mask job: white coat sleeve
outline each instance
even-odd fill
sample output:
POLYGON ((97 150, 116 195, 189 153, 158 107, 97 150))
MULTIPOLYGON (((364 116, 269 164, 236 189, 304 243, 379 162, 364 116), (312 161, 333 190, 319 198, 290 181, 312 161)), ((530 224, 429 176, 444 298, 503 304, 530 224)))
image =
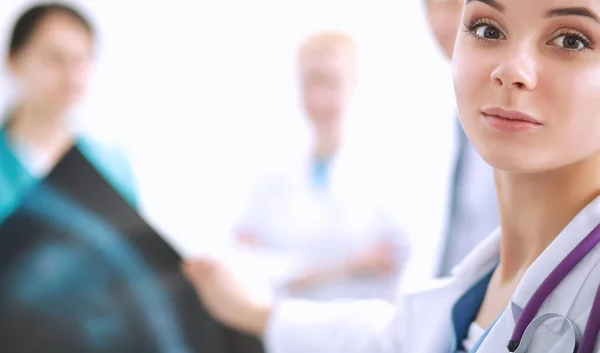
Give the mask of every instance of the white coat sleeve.
POLYGON ((381 300, 366 300, 323 302, 318 302, 302 300, 285 300, 277 305, 272 315, 265 334, 264 341, 267 353, 403 353, 401 344, 405 328, 402 308, 381 300))

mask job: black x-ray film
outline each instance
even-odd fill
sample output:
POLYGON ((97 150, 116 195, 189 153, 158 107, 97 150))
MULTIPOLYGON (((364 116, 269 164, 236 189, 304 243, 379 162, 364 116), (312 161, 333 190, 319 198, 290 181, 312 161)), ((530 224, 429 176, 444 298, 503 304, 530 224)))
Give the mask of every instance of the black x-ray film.
POLYGON ((144 353, 260 353, 264 350, 259 341, 223 327, 210 318, 190 285, 180 271, 181 258, 102 177, 77 149, 72 148, 49 175, 26 196, 22 204, 0 227, 0 351, 4 353, 115 353, 121 352, 144 353))

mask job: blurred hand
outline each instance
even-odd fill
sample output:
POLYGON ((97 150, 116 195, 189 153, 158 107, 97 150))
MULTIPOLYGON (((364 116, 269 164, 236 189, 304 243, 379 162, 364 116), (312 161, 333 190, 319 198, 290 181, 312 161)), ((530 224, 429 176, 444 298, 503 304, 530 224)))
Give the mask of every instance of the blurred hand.
POLYGON ((396 253, 394 244, 390 241, 382 241, 360 253, 350 260, 350 272, 354 275, 362 276, 385 275, 390 275, 394 273, 396 266, 396 253))
POLYGON ((181 268, 196 290, 203 304, 211 315, 222 324, 249 334, 262 335, 266 328, 271 312, 271 304, 262 304, 252 298, 230 271, 221 263, 207 259, 199 259, 185 262, 181 268))

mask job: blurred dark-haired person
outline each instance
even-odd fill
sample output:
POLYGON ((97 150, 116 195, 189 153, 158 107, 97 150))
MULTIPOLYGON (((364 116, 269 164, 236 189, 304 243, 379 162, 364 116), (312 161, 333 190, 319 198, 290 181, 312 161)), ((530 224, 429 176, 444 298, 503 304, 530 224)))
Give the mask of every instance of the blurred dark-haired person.
MULTIPOLYGON (((438 273, 440 277, 450 276, 453 269, 458 264, 489 234, 500 224, 493 173, 493 169, 481 158, 468 139, 457 117, 455 131, 458 147, 455 153, 453 171, 451 178, 450 202, 447 226, 445 230, 444 240, 438 273)), ((428 21, 438 45, 446 59, 450 62, 453 54, 457 32, 459 28, 463 4, 463 0, 425 0, 425 7, 428 21)))
MULTIPOLYGON (((53 223, 34 218, 29 223, 44 230, 32 242, 30 234, 20 234, 18 228, 4 227, 1 240, 3 252, 0 268, 0 337, 3 352, 143 352, 149 353, 176 352, 193 352, 190 343, 195 340, 210 346, 199 334, 186 335, 179 311, 171 296, 185 284, 183 276, 178 283, 171 277, 167 283, 150 261, 150 256, 126 238, 115 226, 78 203, 69 208, 54 207, 51 211, 53 223), (80 214, 92 214, 91 219, 80 214)), ((89 84, 89 74, 93 64, 95 33, 89 21, 76 9, 60 3, 45 3, 28 8, 17 20, 12 32, 8 54, 8 68, 18 87, 16 104, 8 111, 0 130, 0 224, 8 225, 11 215, 22 216, 18 210, 25 197, 51 170, 66 152, 75 145, 84 156, 135 209, 138 205, 134 181, 129 163, 121 152, 77 131, 71 124, 70 110, 83 96, 89 84)))
POLYGON ((83 97, 90 83, 90 75, 93 63, 95 43, 95 31, 90 21, 76 9, 60 3, 47 3, 29 8, 19 17, 14 26, 9 41, 7 64, 9 72, 17 87, 17 98, 15 103, 4 115, 0 129, 0 223, 4 220, 20 202, 24 194, 39 180, 43 178, 72 146, 76 145, 94 165, 132 205, 138 205, 133 174, 128 161, 124 154, 112 145, 104 144, 90 136, 77 133, 69 116, 72 109, 83 97))

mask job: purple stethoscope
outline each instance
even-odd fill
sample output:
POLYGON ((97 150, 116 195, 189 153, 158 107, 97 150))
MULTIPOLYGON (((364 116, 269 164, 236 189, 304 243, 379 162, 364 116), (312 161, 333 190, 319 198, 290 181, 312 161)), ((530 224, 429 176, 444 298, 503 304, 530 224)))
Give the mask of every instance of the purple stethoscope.
POLYGON ((507 346, 509 352, 522 353, 526 351, 536 329, 547 320, 555 318, 564 318, 571 328, 573 334, 572 338, 574 348, 573 353, 593 353, 600 330, 600 287, 599 285, 583 335, 577 324, 570 319, 556 314, 543 314, 537 317, 536 316, 540 308, 548 297, 560 283, 600 242, 600 223, 572 250, 548 276, 537 289, 527 303, 521 315, 518 320, 512 336, 507 346))

